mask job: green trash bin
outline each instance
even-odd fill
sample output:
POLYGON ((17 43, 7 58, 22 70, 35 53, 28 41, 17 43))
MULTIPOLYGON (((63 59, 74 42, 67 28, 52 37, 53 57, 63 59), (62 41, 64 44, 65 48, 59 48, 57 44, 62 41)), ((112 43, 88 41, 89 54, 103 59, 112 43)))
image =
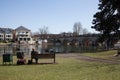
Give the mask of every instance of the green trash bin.
POLYGON ((7 53, 8 54, 3 54, 3 64, 9 63, 10 65, 12 63, 13 65, 13 54, 7 53))

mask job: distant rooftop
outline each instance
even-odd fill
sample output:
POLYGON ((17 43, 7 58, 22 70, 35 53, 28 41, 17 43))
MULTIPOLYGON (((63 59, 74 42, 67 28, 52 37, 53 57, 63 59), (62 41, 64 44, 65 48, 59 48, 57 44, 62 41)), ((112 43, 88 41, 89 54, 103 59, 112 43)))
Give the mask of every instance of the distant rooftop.
POLYGON ((22 31, 26 30, 27 31, 31 31, 23 26, 21 26, 15 29, 17 31, 22 31))
POLYGON ((4 32, 8 34, 13 32, 11 31, 14 29, 8 28, 0 28, 0 33, 4 33, 4 32))

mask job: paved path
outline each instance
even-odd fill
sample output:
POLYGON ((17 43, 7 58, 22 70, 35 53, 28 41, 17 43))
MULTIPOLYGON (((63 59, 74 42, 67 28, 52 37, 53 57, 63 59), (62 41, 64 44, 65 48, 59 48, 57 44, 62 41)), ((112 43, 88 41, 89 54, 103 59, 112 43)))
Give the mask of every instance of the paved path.
POLYGON ((112 61, 114 60, 105 59, 97 58, 86 56, 79 54, 71 53, 67 53, 69 54, 57 54, 58 57, 69 58, 74 58, 80 60, 88 61, 93 62, 100 62, 112 64, 120 64, 120 61, 114 61, 116 60, 112 61))

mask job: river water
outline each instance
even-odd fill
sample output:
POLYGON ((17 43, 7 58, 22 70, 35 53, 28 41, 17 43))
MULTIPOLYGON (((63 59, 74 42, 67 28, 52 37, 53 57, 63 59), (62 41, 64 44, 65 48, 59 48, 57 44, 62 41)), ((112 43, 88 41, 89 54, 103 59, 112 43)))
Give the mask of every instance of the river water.
POLYGON ((31 52, 31 51, 33 48, 40 53, 41 53, 42 46, 40 45, 0 45, 0 55, 8 53, 13 54, 17 54, 15 53, 19 50, 17 50, 19 47, 20 51, 21 51, 25 53, 25 55, 29 55, 31 52))
POLYGON ((46 45, 48 44, 40 45, 32 45, 24 44, 18 45, 14 45, 8 44, 10 45, 0 45, 0 55, 7 53, 15 54, 16 55, 17 50, 19 47, 20 51, 24 52, 25 55, 30 55, 31 52, 33 48, 39 53, 45 53, 45 51, 49 51, 50 49, 54 49, 56 53, 57 52, 58 53, 59 52, 63 52, 67 53, 72 52, 80 52, 78 53, 87 52, 95 51, 99 50, 97 49, 102 50, 102 47, 101 49, 95 46, 96 47, 92 47, 80 46, 74 46, 68 45, 70 46, 56 45, 46 45))

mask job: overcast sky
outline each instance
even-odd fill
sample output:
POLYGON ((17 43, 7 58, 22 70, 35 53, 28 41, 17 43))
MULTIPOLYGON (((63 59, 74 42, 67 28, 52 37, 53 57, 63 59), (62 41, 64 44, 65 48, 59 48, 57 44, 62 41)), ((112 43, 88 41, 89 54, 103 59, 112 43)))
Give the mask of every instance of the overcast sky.
POLYGON ((97 12, 98 6, 98 0, 0 0, 0 27, 9 28, 11 28, 15 29, 21 25, 29 29, 33 32, 38 32, 39 28, 43 28, 41 27, 46 26, 49 28, 49 32, 52 33, 70 32, 74 31, 73 30, 73 26, 75 22, 81 22, 83 28, 87 28, 89 32, 95 32, 92 28, 91 30, 93 15, 97 12))

